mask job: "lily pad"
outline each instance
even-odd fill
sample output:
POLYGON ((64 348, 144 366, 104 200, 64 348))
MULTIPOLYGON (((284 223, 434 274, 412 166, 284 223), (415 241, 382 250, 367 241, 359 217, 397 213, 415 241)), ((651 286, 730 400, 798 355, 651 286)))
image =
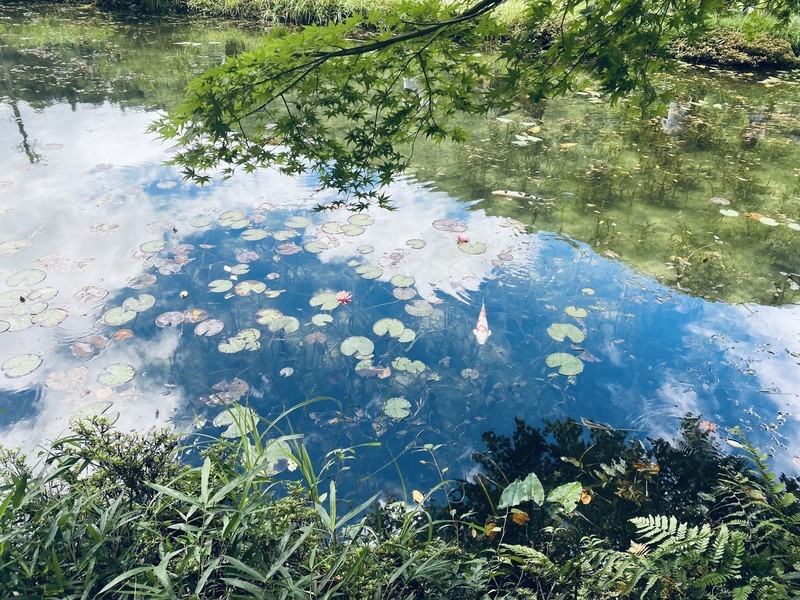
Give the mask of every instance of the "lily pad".
POLYGON ((584 318, 588 315, 588 311, 582 307, 568 306, 565 309, 566 314, 572 317, 577 319, 584 318))
POLYGON ((774 219, 769 217, 762 217, 758 219, 760 223, 770 226, 774 227, 780 225, 780 223, 774 219))
POLYGON ((796 231, 800 231, 800 224, 793 222, 789 222, 791 223, 787 223, 787 227, 791 229, 796 231))
POLYGON ((197 308, 191 308, 184 311, 185 318, 185 322, 192 324, 199 323, 209 318, 209 314, 206 310, 197 308))
POLYGON ((127 309, 123 307, 116 307, 109 310, 101 317, 101 321, 108 325, 115 326, 122 325, 131 321, 137 316, 136 312, 127 309))
POLYGON ((223 353, 228 354, 232 354, 237 353, 244 350, 247 344, 242 340, 236 337, 228 339, 226 342, 220 342, 218 345, 218 350, 223 353))
POLYGON ((400 357, 392 361, 392 366, 398 371, 403 371, 416 374, 424 372, 427 366, 422 362, 418 360, 413 361, 406 357, 400 357))
POLYGON ((246 219, 245 213, 239 210, 231 210, 223 212, 219 216, 219 225, 223 227, 227 227, 242 220, 246 219))
POLYGON ((248 241, 258 241, 266 238, 270 235, 267 231, 260 229, 247 229, 242 232, 240 236, 243 240, 248 241))
POLYGON ((352 336, 347 338, 342 342, 340 348, 343 355, 350 356, 356 355, 357 358, 365 357, 373 354, 374 348, 373 342, 368 338, 361 336, 352 336))
POLYGON ((401 336, 405 329, 405 325, 399 320, 391 318, 382 318, 373 325, 373 332, 378 336, 382 336, 386 334, 393 338, 397 338, 401 336))
POLYGON ((286 316, 281 316, 269 323, 268 327, 271 332, 277 332, 281 330, 285 331, 285 333, 291 333, 296 332, 300 326, 299 320, 294 317, 286 316))
POLYGON ((415 297, 417 293, 414 289, 408 288, 394 288, 392 292, 394 297, 400 300, 409 300, 415 297))
POLYGON ((26 298, 30 301, 42 301, 47 302, 54 298, 58 295, 58 291, 56 288, 48 287, 44 287, 42 288, 38 288, 30 292, 26 298))
POLYGON ((273 234, 274 239, 278 241, 286 241, 293 238, 301 234, 296 230, 288 229, 278 231, 273 234))
POLYGON ((397 274, 390 279, 391 284, 398 288, 407 288, 412 286, 415 282, 415 278, 411 276, 397 274))
POLYGON ((153 274, 149 273, 143 273, 139 275, 131 278, 126 281, 127 287, 134 289, 142 289, 148 287, 156 282, 156 278, 153 274))
POLYGON ((432 305, 428 302, 424 300, 415 300, 405 306, 405 311, 412 316, 423 317, 430 315, 432 313, 433 309, 432 305))
POLYGON ((287 228, 296 229, 300 229, 308 227, 311 223, 309 219, 305 217, 297 216, 293 216, 285 221, 284 224, 287 228))
POLYGON ((317 314, 312 317, 311 321, 315 325, 321 327, 326 325, 333 320, 332 316, 328 314, 317 314))
POLYGON ((233 287, 233 283, 229 280, 225 279, 219 279, 217 280, 211 281, 208 285, 210 292, 217 293, 223 293, 229 291, 233 287))
POLYGON ((723 216, 732 217, 738 217, 740 213, 738 211, 731 209, 720 209, 719 211, 723 216))
POLYGON ((165 328, 170 326, 175 327, 184 323, 185 319, 185 314, 181 311, 168 311, 158 316, 155 321, 156 325, 161 328, 165 328))
POLYGON ((383 269, 381 267, 369 265, 362 265, 355 269, 356 273, 360 274, 362 278, 369 280, 376 279, 380 277, 383 273, 383 269))
POLYGON ((237 276, 247 274, 250 270, 250 265, 243 263, 238 263, 233 265, 226 265, 224 268, 225 271, 237 276))
POLYGON ((318 343, 323 344, 327 339, 326 333, 318 332, 313 332, 306 335, 304 340, 307 344, 311 344, 318 343))
POLYGON ((583 362, 577 357, 567 353, 560 353, 553 353, 546 357, 546 364, 552 368, 558 368, 559 373, 566 376, 573 376, 582 372, 584 367, 583 362))
POLYGON ((211 217, 204 215, 193 218, 189 223, 191 227, 198 228, 202 228, 206 227, 210 225, 212 221, 211 217))
POLYGON ((22 286, 32 286, 38 284, 46 278, 46 272, 40 269, 23 269, 9 276, 6 281, 6 285, 11 287, 22 286))
POLYGON ((36 370, 42 363, 42 358, 36 354, 23 354, 11 358, 5 361, 0 369, 7 378, 16 378, 25 376, 36 370))
POLYGON ((247 263, 255 261, 259 259, 259 254, 253 251, 246 250, 239 252, 236 256, 236 260, 240 263, 247 263))
POLYGON ((305 250, 313 254, 318 254, 329 248, 328 244, 324 242, 315 240, 307 243, 303 246, 305 250))
POLYGON ((353 214, 348 219, 348 223, 359 226, 368 226, 374 223, 374 219, 367 214, 353 214))
POLYGON ((292 255, 302 251, 301 247, 293 242, 286 242, 288 243, 283 243, 276 246, 275 250, 278 254, 283 255, 292 255))
POLYGON ((423 239, 410 239, 406 241, 406 245, 413 249, 420 249, 424 248, 427 244, 423 239))
POLYGON ((195 335, 210 337, 219 334, 224 328, 224 323, 220 320, 214 319, 211 319, 198 323, 194 330, 195 335))
POLYGON ((465 368, 460 373, 462 378, 470 380, 475 380, 479 378, 480 374, 476 369, 472 368, 465 368))
POLYGON ((393 397, 384 402, 383 411, 385 415, 396 420, 402 420, 411 414, 411 403, 403 397, 393 397))
POLYGON ((251 280, 246 280, 237 284, 234 289, 237 296, 248 296, 251 294, 257 294, 265 292, 268 286, 262 282, 251 280))
POLYGON ((268 308, 262 309, 256 312, 256 322, 263 325, 268 325, 277 319, 283 316, 282 312, 276 309, 268 308))
POLYGON ((139 248, 142 252, 150 254, 159 252, 163 250, 166 246, 166 242, 162 240, 151 240, 140 245, 139 248))
POLYGON ((465 253, 474 255, 481 254, 486 252, 487 248, 486 244, 479 242, 470 243, 468 242, 461 242, 456 245, 460 251, 465 253))
POLYGON ((375 248, 371 245, 360 245, 362 246, 358 246, 357 250, 360 254, 364 255, 373 253, 375 248))
POLYGON ((440 219, 433 222, 433 227, 441 231, 451 232, 455 232, 457 233, 465 231, 467 228, 466 224, 458 221, 447 219, 440 219))
POLYGON ((553 323, 548 327, 547 332, 550 337, 559 342, 563 341, 568 337, 573 342, 577 344, 582 342, 585 337, 584 333, 573 324, 557 323, 553 323))
POLYGON ((68 315, 68 312, 62 308, 51 308, 35 315, 32 319, 32 323, 37 324, 42 327, 53 327, 58 325, 64 321, 68 315))
POLYGON ((0 243, 0 254, 10 254, 16 252, 22 248, 27 247, 33 245, 33 241, 26 239, 16 239, 14 240, 8 240, 0 243))
POLYGON ((348 223, 342 226, 342 233, 347 236, 351 237, 355 237, 360 235, 365 232, 365 228, 362 226, 348 223))
POLYGON ((84 385, 88 376, 89 370, 84 364, 67 371, 56 370, 49 373, 45 382, 46 387, 56 390, 69 390, 73 391, 81 389, 84 385))
POLYGON ((416 337, 416 333, 412 330, 407 328, 403 332, 397 339, 400 343, 408 343, 413 341, 416 337))
POLYGON ((97 381, 103 385, 110 387, 117 387, 125 384, 131 381, 135 375, 135 371, 133 367, 127 364, 118 363, 110 365, 105 368, 105 373, 98 374, 97 381))
POLYGON ((338 307, 339 303, 334 292, 321 292, 314 295, 309 302, 312 307, 316 307, 319 306, 323 310, 332 310, 338 307))
POLYGON ((334 221, 330 221, 323 224, 320 228, 322 232, 332 235, 336 235, 342 233, 342 226, 340 222, 334 221))
POLYGON ((156 301, 155 297, 149 294, 141 294, 137 297, 133 298, 134 297, 128 298, 123 302, 122 306, 124 309, 138 313, 143 312, 154 306, 156 301))
POLYGON ((74 426, 81 421, 87 421, 101 416, 112 424, 119 418, 119 412, 107 415, 104 413, 114 404, 109 401, 97 401, 84 406, 74 413, 70 419, 70 425, 74 426))

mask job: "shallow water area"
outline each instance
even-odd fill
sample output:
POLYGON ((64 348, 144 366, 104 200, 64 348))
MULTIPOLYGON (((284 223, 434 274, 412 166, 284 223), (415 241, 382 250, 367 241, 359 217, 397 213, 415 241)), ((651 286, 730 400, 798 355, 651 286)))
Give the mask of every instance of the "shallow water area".
MULTIPOLYGON (((566 416, 633 430, 643 436, 672 435, 681 416, 691 411, 723 427, 743 425, 783 472, 799 473, 800 306, 732 305, 682 293, 571 237, 549 231, 446 193, 436 182, 404 178, 390 188, 397 212, 314 212, 313 206, 333 197, 319 191, 313 177, 287 178, 268 171, 198 188, 163 163, 170 150, 145 132, 155 115, 148 104, 116 99, 112 92, 97 100, 36 99, 15 86, 0 93, 0 356, 0 442, 30 448, 65 433, 75 415, 105 414, 127 430, 168 424, 180 430, 235 436, 221 415, 231 402, 247 405, 268 420, 307 401, 280 424, 281 431, 300 433, 316 458, 333 449, 378 442, 359 451, 356 484, 400 492, 402 484, 422 489, 436 484, 443 475, 427 461, 432 444, 446 477, 466 475, 473 466, 469 453, 480 448, 481 431, 510 431, 515 416, 533 423, 566 416), (490 335, 481 337, 481 306, 490 335)), ((23 74, 5 59, 10 86, 23 74)))

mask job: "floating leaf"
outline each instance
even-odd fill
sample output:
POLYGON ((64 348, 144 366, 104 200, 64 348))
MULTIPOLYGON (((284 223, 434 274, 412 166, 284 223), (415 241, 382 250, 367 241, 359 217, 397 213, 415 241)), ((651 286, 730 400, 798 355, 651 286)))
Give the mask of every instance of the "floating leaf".
POLYGON ((223 212, 219 216, 219 224, 223 227, 227 227, 234 223, 238 222, 246 218, 245 213, 239 210, 232 210, 223 212))
POLYGON ((220 342, 218 345, 218 350, 223 353, 228 354, 232 354, 237 353, 244 350, 246 346, 246 342, 236 337, 228 339, 226 342, 220 342))
POLYGON ((220 320, 214 319, 211 319, 198 323, 194 330, 195 335, 210 337, 219 334, 224 328, 224 323, 220 320))
POLYGON ((424 372, 427 366, 422 362, 418 360, 413 361, 405 357, 400 357, 392 361, 392 366, 398 371, 403 371, 416 374, 424 372))
POLYGON ((396 420, 402 420, 411 414, 411 403, 403 397, 393 397, 384 402, 383 411, 387 416, 396 420))
POLYGON ((286 316, 280 316, 269 323, 268 325, 269 331, 276 332, 283 330, 287 333, 291 333, 296 332, 300 326, 299 320, 294 317, 286 316))
POLYGON ((383 273, 383 269, 381 267, 368 265, 362 265, 355 269, 356 273, 360 274, 362 278, 369 280, 376 279, 380 277, 383 273))
POLYGON ((360 254, 364 255, 373 253, 374 251, 374 247, 370 245, 360 245, 362 246, 358 246, 357 250, 360 254))
POLYGON ((762 217, 758 219, 760 223, 770 226, 774 227, 780 225, 780 223, 774 219, 769 217, 762 217))
POLYGON ((323 310, 332 310, 338 307, 339 303, 334 292, 321 292, 314 295, 309 302, 312 307, 318 306, 323 310))
POLYGON ((352 336, 345 339, 340 346, 342 354, 348 356, 365 357, 373 354, 374 348, 373 342, 367 338, 362 336, 352 336))
POLYGON ((72 369, 67 372, 59 370, 51 371, 48 375, 45 384, 48 388, 58 390, 78 390, 82 388, 86 381, 89 371, 85 364, 72 369))
POLYGON ((230 273, 233 275, 242 275, 247 274, 250 270, 250 265, 242 263, 243 264, 237 264, 230 266, 226 265, 224 268, 225 271, 230 273))
POLYGON ((466 224, 458 221, 447 219, 440 219, 433 222, 433 227, 441 231, 451 232, 455 232, 457 233, 465 231, 467 228, 466 224))
POLYGON ((32 324, 37 324, 42 327, 53 327, 58 325, 64 321, 68 315, 68 312, 62 308, 52 308, 35 315, 32 319, 32 324))
POLYGON ((166 243, 162 240, 154 240, 143 243, 138 247, 142 252, 150 254, 155 253, 162 251, 166 247, 166 243))
POLYGON ((347 236, 351 237, 355 237, 360 235, 365 232, 365 228, 361 226, 348 223, 342 226, 342 233, 347 236))
POLYGON ((304 341, 309 344, 318 343, 323 343, 327 340, 327 336, 321 332, 313 332, 305 335, 304 341))
POLYGON ((302 248, 293 242, 286 242, 288 243, 283 243, 276 246, 275 250, 278 254, 285 255, 290 255, 295 254, 302 251, 302 248))
POLYGON ((588 311, 584 308, 572 306, 567 306, 565 309, 566 314, 574 318, 579 319, 584 318, 588 315, 588 311))
POLYGON ((261 229, 247 229, 242 232, 240 236, 243 240, 248 241, 258 241, 266 238, 270 234, 266 231, 261 229))
POLYGON ((2 333, 9 330, 10 328, 10 324, 8 321, 0 320, 0 333, 2 333))
POLYGON ((125 384, 129 382, 134 378, 135 372, 134 368, 127 364, 118 363, 110 365, 105 368, 105 373, 98 374, 97 381, 103 385, 110 387, 117 387, 125 384))
POLYGON ((268 325, 275 320, 283 316, 282 312, 276 309, 268 308, 262 309, 256 312, 256 322, 263 325, 268 325))
POLYGON ((101 321, 108 325, 115 326, 122 325, 131 321, 136 317, 137 313, 122 307, 116 307, 109 310, 101 317, 101 321))
POLYGON ((58 290, 54 288, 48 287, 44 287, 33 290, 28 294, 27 299, 30 301, 42 301, 47 302, 54 298, 58 295, 58 290))
POLYGON ((560 374, 567 376, 573 376, 582 372, 584 367, 583 363, 579 358, 567 353, 553 353, 546 357, 546 364, 552 368, 558 368, 560 374))
POLYGON ((582 289, 582 293, 586 295, 590 295, 591 296, 596 294, 595 290, 587 287, 582 289))
POLYGON ((796 231, 800 231, 800 224, 793 222, 789 222, 788 224, 787 222, 787 227, 791 229, 796 231))
POLYGON ((8 324, 7 331, 14 332, 21 331, 32 327, 33 323, 31 315, 24 315, 20 316, 14 315, 6 316, 5 319, 8 324))
POLYGON ((539 479, 534 473, 530 473, 525 479, 515 481, 503 490, 497 509, 501 510, 506 508, 515 507, 525 502, 532 501, 535 505, 540 506, 543 504, 545 496, 543 487, 539 479))
POLYGON ((265 292, 268 286, 262 282, 251 280, 246 280, 237 284, 234 289, 237 296, 248 296, 251 294, 257 294, 265 292))
POLYGON ((324 242, 320 241, 312 241, 307 243, 303 246, 305 250, 313 254, 318 254, 329 248, 328 244, 324 242))
POLYGON ((40 269, 23 269, 9 276, 6 281, 6 284, 11 287, 22 286, 30 286, 38 284, 46 278, 46 272, 40 269))
POLYGON ((10 254, 16 252, 20 249, 26 247, 30 246, 34 243, 30 240, 26 239, 17 239, 13 240, 8 240, 0 243, 0 254, 10 254))
POLYGON ((285 221, 284 224, 287 228, 298 229, 306 228, 310 225, 310 221, 308 218, 299 216, 293 216, 285 221))
POLYGON ((313 316, 311 320, 314 325, 321 327, 326 325, 331 322, 332 322, 333 318, 328 314, 318 314, 313 316))
POLYGON ((581 343, 585 337, 584 333, 573 324, 557 323, 553 323, 548 327, 547 332, 550 337, 557 341, 564 341, 564 339, 568 337, 573 342, 577 344, 581 343))
POLYGON ((414 289, 408 288, 394 288, 392 292, 394 297, 400 300, 409 300, 415 297, 417 293, 414 289))
POLYGON ((291 229, 282 230, 278 231, 273 234, 274 239, 278 241, 286 241, 299 235, 300 235, 298 231, 291 229))
POLYGON ((283 367, 279 372, 279 374, 283 377, 289 377, 294 374, 294 369, 290 367, 283 367))
POLYGON ((147 273, 143 273, 139 275, 128 279, 126 283, 127 287, 134 289, 142 289, 148 287, 156 282, 156 278, 153 274, 147 273))
POLYGON ((22 377, 29 374, 38 368, 42 363, 42 358, 36 354, 23 354, 11 358, 5 361, 0 369, 7 378, 15 378, 22 377))
POLYGON ((192 219, 189 223, 191 227, 198 228, 202 228, 206 227, 211 224, 212 220, 210 216, 204 215, 203 216, 199 216, 192 219))
POLYGON ((98 401, 89 404, 83 407, 74 413, 70 419, 70 425, 74 426, 83 421, 88 421, 100 417, 112 424, 118 419, 119 413, 109 415, 105 415, 106 411, 114 404, 109 401, 98 401))
POLYGON ((424 248, 427 244, 424 240, 420 239, 408 239, 405 244, 413 249, 420 249, 424 248))
POLYGON ((246 250, 239 252, 236 256, 236 260, 240 263, 247 263, 255 261, 259 259, 259 254, 253 251, 246 250))
POLYGON ((331 235, 336 235, 342 233, 342 227, 340 222, 334 221, 330 221, 325 223, 320 227, 321 231, 331 235))
POLYGON ((392 277, 390 281, 392 285, 398 288, 406 288, 410 287, 415 284, 415 280, 413 276, 402 275, 399 274, 392 277))
POLYGON ((373 331, 376 335, 381 336, 388 333, 390 337, 397 338, 401 336, 405 329, 405 325, 399 320, 391 318, 382 318, 373 325, 373 331))
POLYGON ((359 226, 368 226, 374 223, 374 219, 370 216, 366 214, 353 214, 348 219, 348 223, 359 226))
POLYGON ((125 300, 122 305, 123 308, 137 313, 145 311, 154 306, 156 301, 155 297, 149 294, 140 294, 139 296, 134 298, 132 297, 125 300))
POLYGON ((212 281, 208 284, 209 292, 220 293, 227 292, 233 287, 233 283, 229 280, 225 279, 220 279, 212 281))
POLYGON ((185 318, 185 322, 192 324, 199 323, 209 318, 209 314, 206 310, 195 308, 191 308, 184 311, 185 318))
POLYGON ((409 329, 405 329, 401 335, 396 339, 402 343, 407 343, 412 342, 416 338, 416 334, 413 330, 409 329))
POLYGON ((486 244, 479 242, 472 243, 466 242, 459 242, 457 246, 459 250, 467 254, 471 254, 473 255, 485 253, 487 248, 486 244))
POLYGON ((156 325, 161 328, 165 328, 169 326, 175 327, 184 323, 185 319, 185 314, 181 311, 168 311, 158 316, 155 321, 156 325))
POLYGON ((474 380, 478 379, 480 374, 476 369, 470 368, 466 368, 461 371, 461 376, 465 379, 474 380))
POLYGON ((405 306, 405 311, 412 316, 423 317, 430 315, 432 313, 433 309, 432 305, 428 302, 424 300, 415 300, 405 306))

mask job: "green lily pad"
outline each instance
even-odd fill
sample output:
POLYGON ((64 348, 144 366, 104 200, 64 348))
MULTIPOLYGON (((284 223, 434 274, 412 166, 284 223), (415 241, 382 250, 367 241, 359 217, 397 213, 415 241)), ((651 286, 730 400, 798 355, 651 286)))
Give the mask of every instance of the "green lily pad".
POLYGON ((427 366, 422 362, 418 360, 413 361, 406 357, 400 357, 392 361, 392 366, 398 371, 403 371, 416 374, 424 372, 427 366))
POLYGON ((131 381, 135 375, 135 371, 133 367, 127 364, 118 363, 110 365, 105 368, 105 372, 98 375, 97 380, 100 383, 108 387, 117 387, 125 384, 131 381))
POLYGON ((298 236, 299 232, 295 230, 291 229, 282 230, 278 231, 273 234, 274 239, 278 241, 286 241, 298 236))
POLYGON ((407 343, 412 342, 416 338, 416 334, 413 330, 409 329, 405 329, 401 335, 396 339, 402 343, 407 343))
POLYGON ((774 219, 769 217, 760 217, 762 218, 758 219, 760 223, 770 226, 774 227, 780 225, 780 223, 774 219))
POLYGON ((433 227, 441 231, 461 233, 467 229, 467 225, 465 223, 453 220, 447 219, 440 219, 433 222, 433 227))
POLYGON ((323 224, 320 228, 322 232, 332 235, 336 235, 342 233, 342 226, 340 222, 334 221, 330 221, 323 224))
POLYGON ((374 219, 370 216, 366 214, 353 214, 348 219, 348 223, 359 226, 368 226, 374 223, 374 219))
POLYGON ((23 269, 9 276, 6 281, 6 285, 11 287, 22 286, 30 286, 38 284, 46 278, 46 272, 40 269, 23 269))
POLYGON ((293 216, 285 221, 284 224, 287 228, 300 229, 308 227, 311 223, 309 219, 305 217, 297 216, 293 216))
POLYGON ((202 215, 204 216, 199 216, 192 219, 189 223, 191 227, 198 228, 202 228, 206 227, 210 225, 212 221, 211 217, 206 215, 202 215))
POLYGON ((424 248, 427 244, 424 240, 420 239, 410 239, 406 241, 406 245, 413 249, 420 249, 424 248))
POLYGON ((50 308, 39 313, 32 317, 32 324, 37 324, 42 327, 53 327, 58 325, 64 321, 68 315, 68 312, 62 308, 50 308))
POLYGON ((98 401, 89 404, 81 408, 72 415, 70 419, 70 425, 74 426, 81 421, 87 421, 97 417, 101 417, 112 424, 116 422, 119 416, 118 412, 115 413, 105 414, 108 409, 114 404, 109 401, 98 401))
POLYGON ((181 311, 168 311, 158 316, 155 320, 156 325, 161 328, 172 327, 176 327, 184 323, 185 319, 185 314, 181 311))
POLYGON ((293 242, 287 242, 278 245, 274 248, 276 252, 281 255, 292 255, 301 252, 302 248, 298 245, 293 242))
POLYGON ((236 337, 233 338, 229 338, 226 342, 220 342, 218 345, 218 350, 223 353, 228 354, 232 354, 240 352, 244 350, 246 346, 246 342, 236 337))
POLYGON ((594 289, 590 288, 586 287, 588 288, 583 288, 582 291, 583 294, 592 296, 596 294, 596 292, 594 289))
POLYGON ((432 305, 428 302, 424 300, 415 300, 405 306, 405 311, 412 316, 423 317, 430 315, 432 313, 433 309, 432 305))
POLYGON ((210 292, 217 293, 223 293, 229 291, 233 287, 233 283, 229 280, 225 279, 219 279, 217 280, 211 281, 208 285, 210 292))
POLYGON ((588 315, 588 311, 582 307, 568 306, 565 309, 566 314, 572 317, 577 319, 584 318, 588 315))
POLYGON ((150 254, 159 252, 163 250, 166 246, 166 242, 162 240, 151 240, 140 245, 139 248, 142 252, 150 254))
POLYGON ((415 297, 417 293, 414 289, 408 288, 394 288, 392 292, 394 297, 400 300, 409 300, 415 297))
POLYGON ((371 245, 362 245, 357 248, 358 252, 363 255, 370 254, 374 252, 374 247, 371 245))
POLYGON ((54 298, 58 295, 58 289, 49 287, 45 287, 43 288, 38 288, 30 292, 26 298, 30 301, 42 301, 47 302, 54 298))
POLYGON ((318 254, 329 248, 328 244, 324 242, 315 240, 307 243, 303 246, 305 250, 313 254, 318 254))
POLYGON ((20 298, 24 298, 26 294, 26 290, 20 289, 16 289, 12 290, 8 290, 0 293, 0 308, 9 308, 17 306, 21 303, 20 298))
POLYGON ((333 320, 332 316, 328 314, 317 314, 312 317, 311 321, 315 325, 321 327, 326 325, 333 320))
POLYGON ((263 293, 267 288, 265 283, 253 280, 246 280, 237 284, 234 289, 235 294, 239 296, 248 296, 251 294, 256 294, 263 293))
POLYGON ((361 336, 352 336, 347 338, 342 342, 340 348, 343 355, 350 356, 356 355, 357 358, 362 358, 373 354, 374 348, 373 342, 368 338, 361 336))
POLYGON ((196 324, 209 318, 209 314, 206 310, 197 308, 191 308, 184 311, 185 319, 185 323, 196 324))
POLYGON ((402 420, 411 414, 411 403, 403 397, 393 397, 384 402, 383 411, 385 415, 396 420, 402 420))
POLYGON ((247 229, 240 234, 241 238, 246 241, 258 241, 266 238, 270 235, 268 232, 262 229, 247 229))
POLYGON ((730 209, 720 209, 719 211, 723 216, 730 217, 738 217, 740 213, 738 211, 730 209))
POLYGON ((339 303, 334 292, 321 292, 314 295, 309 302, 312 307, 316 307, 319 306, 323 310, 332 310, 338 307, 339 303))
POLYGON ((787 222, 787 227, 791 229, 796 231, 800 231, 800 224, 793 222, 789 222, 788 224, 787 222))
POLYGON ((231 266, 225 266, 224 269, 225 271, 237 276, 247 274, 250 270, 250 265, 243 263, 238 263, 231 266))
POLYGON ((124 307, 116 307, 109 310, 101 317, 101 321, 108 325, 115 326, 122 325, 131 321, 136 317, 137 313, 133 311, 129 310, 124 307))
POLYGON ((412 286, 415 282, 415 278, 411 276, 397 274, 390 279, 391 284, 398 288, 407 288, 412 286))
POLYGON ((369 280, 376 279, 380 277, 383 273, 383 269, 379 266, 363 265, 355 269, 356 273, 360 274, 362 278, 369 280))
POLYGON ((553 323, 548 327, 547 332, 550 337, 557 341, 563 341, 568 337, 573 342, 577 344, 582 342, 585 337, 584 333, 574 325, 562 323, 553 323))
POLYGON ((122 306, 124 309, 138 313, 143 312, 154 306, 156 301, 155 297, 149 294, 141 294, 137 297, 128 298, 123 302, 122 306))
POLYGON ((373 325, 373 332, 378 336, 382 336, 388 333, 391 338, 399 338, 403 333, 405 329, 405 325, 401 321, 391 318, 382 318, 373 325))
POLYGON ((43 360, 38 354, 23 354, 11 358, 5 361, 0 369, 7 378, 15 378, 22 377, 29 374, 37 369, 42 364, 43 360))
POLYGON ((582 361, 577 357, 567 353, 553 353, 546 357, 546 364, 552 368, 558 368, 558 372, 563 375, 572 376, 579 374, 583 371, 584 365, 582 361))
POLYGON ((219 225, 223 227, 227 227, 234 223, 238 222, 245 219, 246 217, 245 213, 239 210, 231 210, 223 212, 219 216, 219 225))
POLYGON ((479 378, 480 374, 476 369, 472 368, 465 368, 460 373, 462 378, 470 380, 475 380, 479 378))
POLYGON ((219 334, 224 328, 224 324, 221 320, 215 319, 208 319, 210 320, 203 321, 197 324, 194 330, 195 335, 210 337, 219 334))
POLYGON ((28 314, 19 316, 15 315, 6 316, 5 320, 8 324, 7 331, 14 332, 22 331, 33 326, 32 316, 28 314))
POLYGON ((355 237, 360 235, 365 232, 365 227, 348 223, 342 226, 342 233, 347 236, 351 237, 355 237))
POLYGON ((473 255, 481 254, 486 252, 487 248, 486 244, 479 242, 472 243, 466 242, 462 242, 457 244, 458 249, 462 252, 473 255))
POLYGON ((256 322, 263 325, 268 325, 277 319, 283 316, 282 312, 276 309, 266 308, 267 309, 262 309, 256 312, 256 322))
POLYGON ((297 331, 300 327, 299 321, 295 317, 285 316, 281 316, 268 324, 268 327, 271 332, 277 332, 281 330, 285 331, 285 333, 292 333, 297 331))

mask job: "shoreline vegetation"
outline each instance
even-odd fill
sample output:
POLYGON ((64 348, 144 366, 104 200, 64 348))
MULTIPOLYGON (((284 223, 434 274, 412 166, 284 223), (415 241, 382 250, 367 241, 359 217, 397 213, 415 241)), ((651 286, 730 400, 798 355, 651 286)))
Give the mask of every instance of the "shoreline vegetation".
MULTIPOLYGON (((747 11, 733 10, 726 16, 715 18, 707 35, 697 42, 678 37, 673 43, 673 55, 684 62, 738 69, 789 69, 800 65, 800 14, 793 15, 783 24, 775 16, 753 9, 747 11)), ((396 11, 403 0, 125 0, 100 0, 87 4, 79 0, 49 0, 58 3, 76 4, 85 8, 119 11, 130 11, 153 14, 173 14, 186 13, 215 17, 247 20, 266 24, 321 25, 342 21, 351 15, 375 10, 396 11)), ((499 25, 510 30, 519 30, 525 23, 525 0, 510 0, 491 13, 499 25)))
MULTIPOLYGON (((535 429, 518 419, 512 435, 483 434, 486 450, 473 455, 481 471, 468 479, 440 482, 428 491, 412 490, 405 499, 378 494, 357 500, 337 489, 337 474, 358 461, 359 448, 334 450, 315 465, 298 436, 275 437, 275 424, 255 420, 245 407, 230 405, 230 422, 240 435, 221 439, 179 438, 166 430, 127 434, 96 418, 73 422, 73 432, 44 449, 35 465, 11 450, 0 450, 0 595, 4 598, 191 598, 196 600, 245 598, 454 599, 517 598, 795 598, 800 591, 800 509, 797 479, 778 478, 766 465, 767 456, 749 444, 737 428, 725 431, 708 421, 687 414, 675 439, 637 440, 605 425, 562 420, 535 429)), ((424 447, 435 462, 436 446, 424 447)))

